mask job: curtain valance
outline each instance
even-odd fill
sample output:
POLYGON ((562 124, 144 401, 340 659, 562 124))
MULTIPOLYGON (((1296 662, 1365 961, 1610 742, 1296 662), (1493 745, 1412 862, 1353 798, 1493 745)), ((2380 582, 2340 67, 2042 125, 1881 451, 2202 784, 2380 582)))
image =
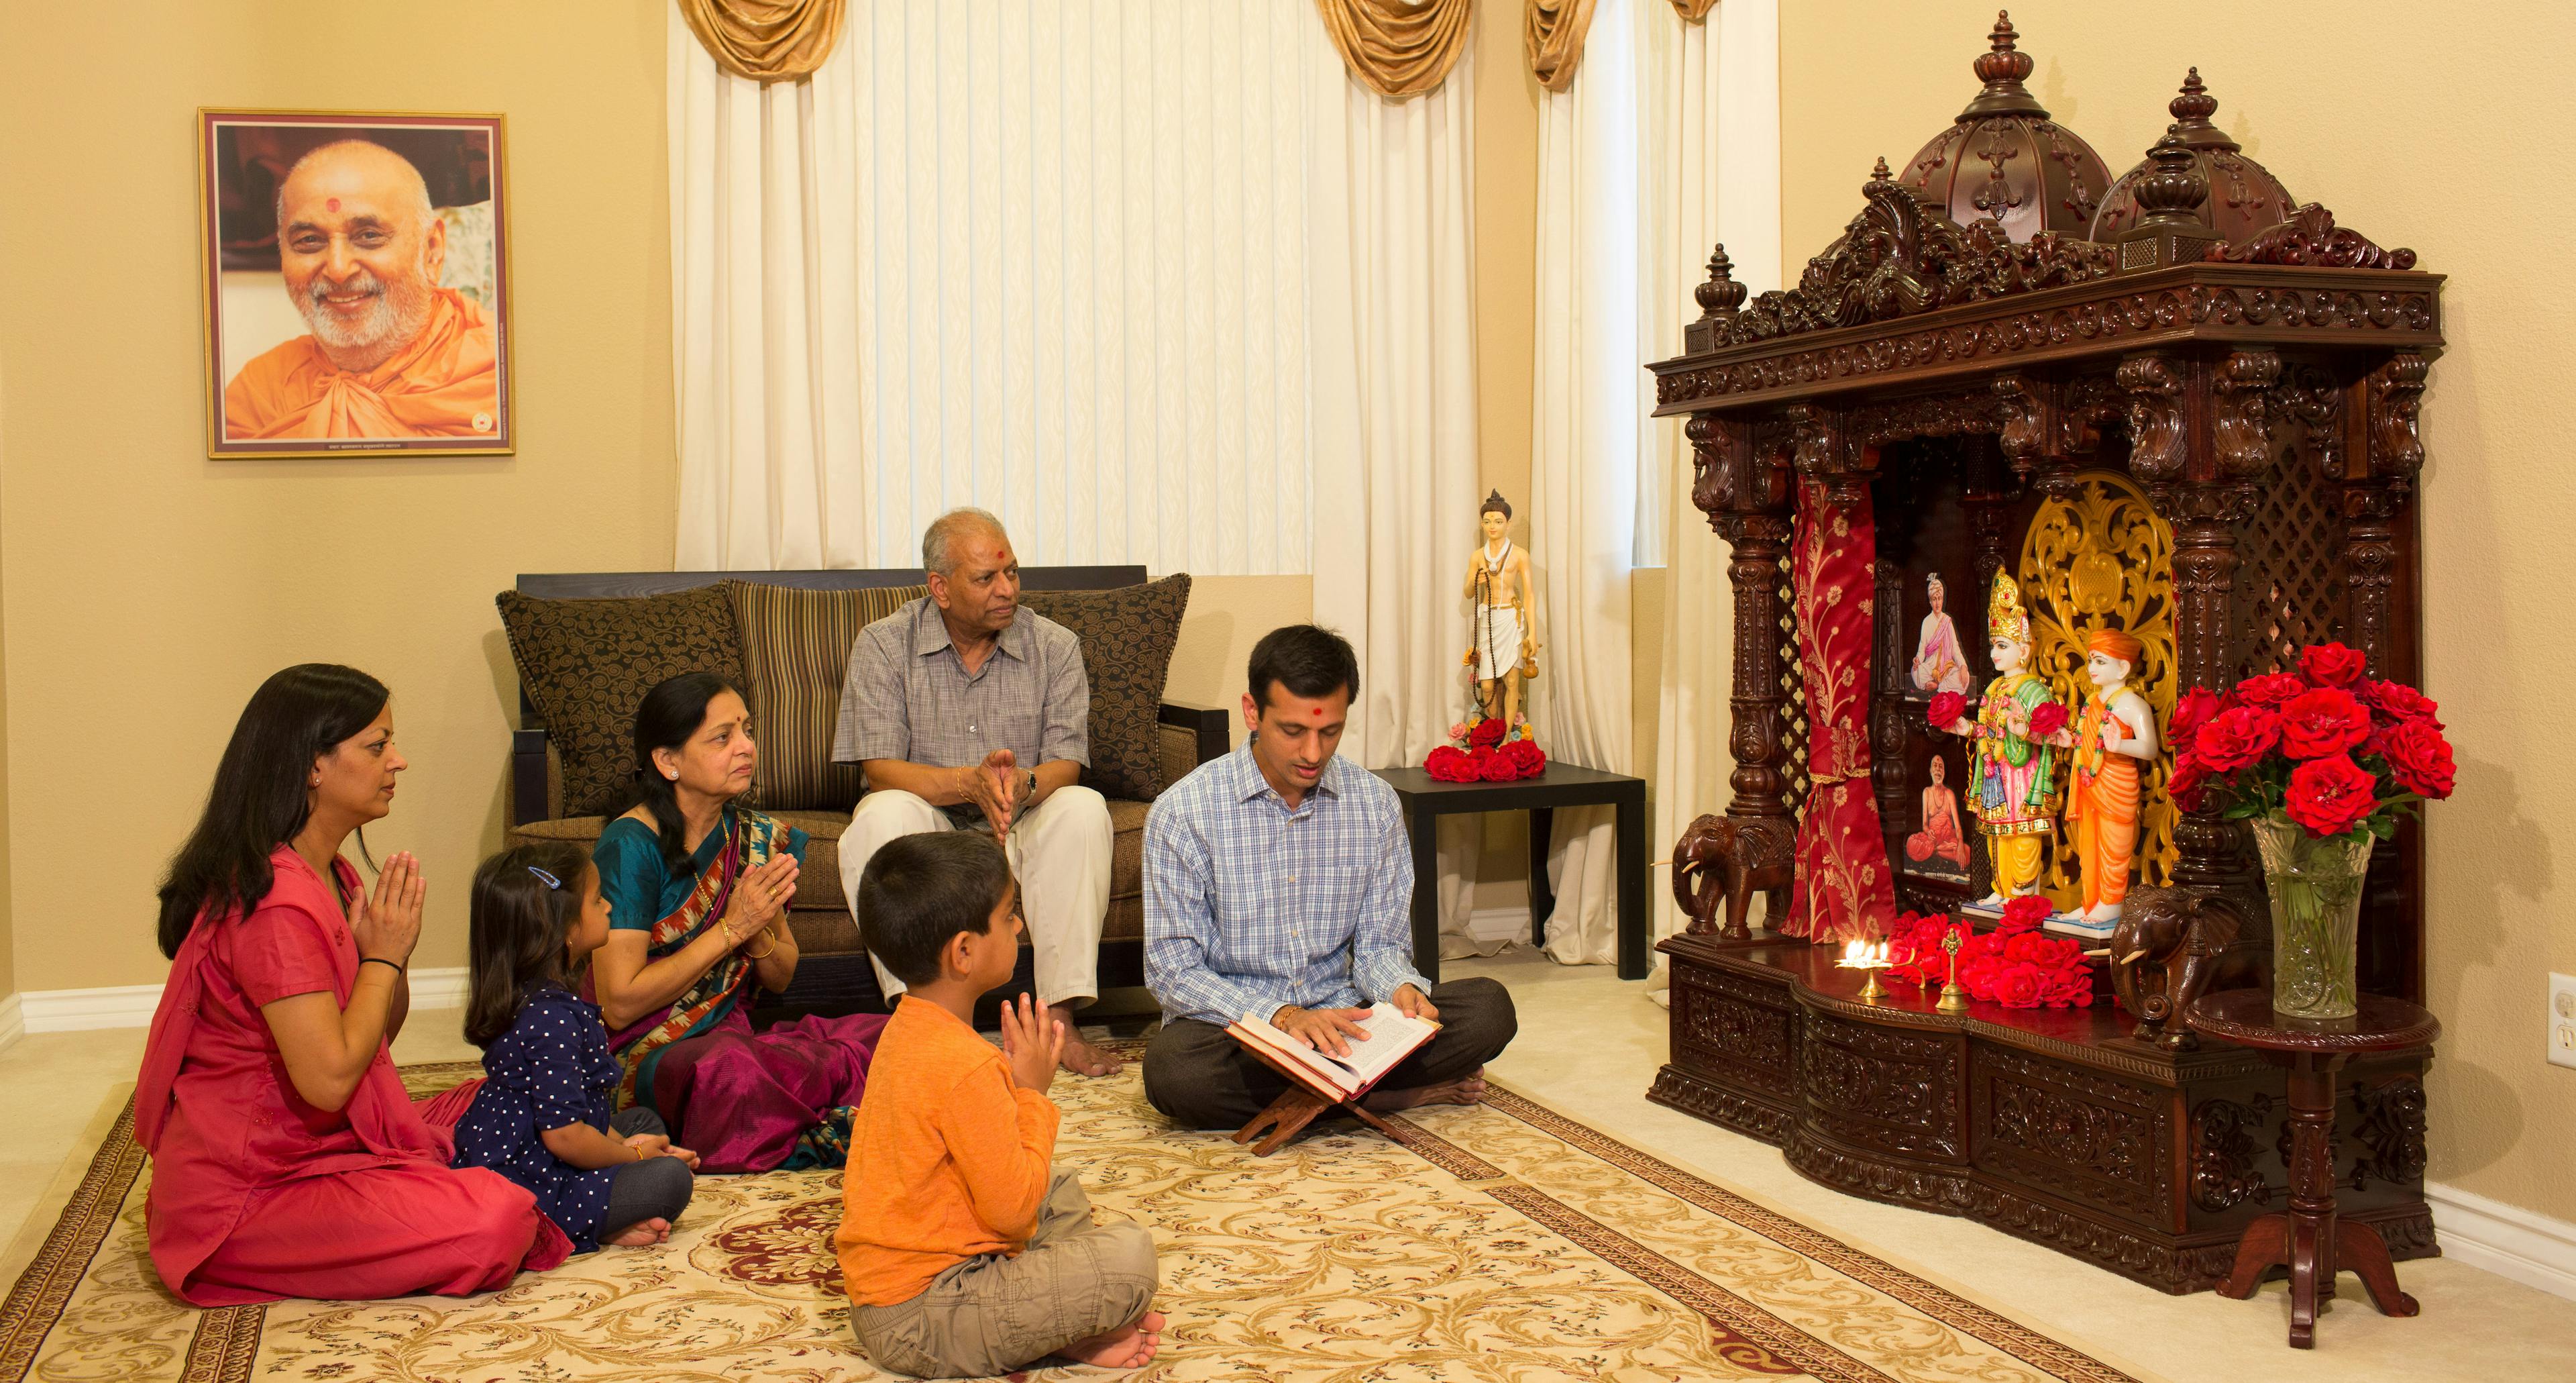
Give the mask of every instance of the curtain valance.
POLYGON ((680 13, 706 52, 726 71, 741 78, 766 83, 806 78, 821 66, 836 45, 844 26, 848 0, 675 0, 680 13))
POLYGON ((1711 11, 1715 9, 1718 0, 1669 0, 1684 21, 1694 23, 1703 22, 1711 11))
POLYGON ((1569 87, 1580 62, 1585 38, 1591 22, 1594 0, 1526 0, 1524 19, 1524 41, 1532 74, 1548 91, 1563 92, 1569 87))
POLYGON ((1383 96, 1399 100, 1435 90, 1446 79, 1465 46, 1471 12, 1471 0, 1315 0, 1326 29, 1352 75, 1383 96))

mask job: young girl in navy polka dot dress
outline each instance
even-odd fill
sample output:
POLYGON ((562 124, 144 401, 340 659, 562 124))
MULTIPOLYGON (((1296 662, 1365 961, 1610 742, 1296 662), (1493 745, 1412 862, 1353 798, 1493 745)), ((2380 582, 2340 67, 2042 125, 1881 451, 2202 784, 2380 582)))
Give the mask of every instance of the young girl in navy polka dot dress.
POLYGON ((568 843, 510 849, 485 861, 474 878, 470 918, 471 993, 465 1035, 484 1049, 485 1079, 455 1132, 455 1167, 488 1167, 528 1190, 580 1252, 608 1244, 639 1246, 661 1242, 690 1198, 697 1156, 670 1143, 662 1120, 641 1105, 610 1117, 620 1069, 609 1053, 601 1011, 574 992, 572 977, 609 935, 610 908, 586 852, 568 843))

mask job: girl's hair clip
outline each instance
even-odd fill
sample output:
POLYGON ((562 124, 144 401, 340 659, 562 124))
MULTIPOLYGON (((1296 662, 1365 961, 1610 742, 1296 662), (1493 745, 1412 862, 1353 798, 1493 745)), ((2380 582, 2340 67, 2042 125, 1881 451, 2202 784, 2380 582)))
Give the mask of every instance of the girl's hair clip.
POLYGON ((559 890, 562 886, 560 879, 548 871, 539 867, 531 865, 526 867, 529 873, 541 880, 552 890, 559 890))

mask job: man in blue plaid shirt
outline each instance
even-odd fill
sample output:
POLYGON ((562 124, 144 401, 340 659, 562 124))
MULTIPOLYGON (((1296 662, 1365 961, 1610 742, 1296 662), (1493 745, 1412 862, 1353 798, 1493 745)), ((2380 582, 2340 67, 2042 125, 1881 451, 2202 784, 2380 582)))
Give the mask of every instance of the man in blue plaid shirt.
POLYGON ((1365 1103, 1378 1111, 1429 1103, 1474 1103, 1485 1093, 1481 1070, 1517 1033, 1509 991, 1481 976, 1433 986, 1413 968, 1408 917, 1414 877, 1397 797, 1381 779, 1334 755, 1360 678, 1351 645, 1329 630, 1303 624, 1272 631, 1253 650, 1243 711, 1250 736, 1232 755, 1202 765, 1156 800, 1143 841, 1146 977, 1165 1014, 1143 1062, 1146 1093, 1156 1108, 1187 1128, 1233 1128, 1247 1122, 1286 1089, 1286 1081, 1227 1036, 1225 1026, 1248 1015, 1261 1017, 1317 1050, 1340 1055, 1375 1001, 1442 1025, 1440 1035, 1389 1073, 1365 1103))

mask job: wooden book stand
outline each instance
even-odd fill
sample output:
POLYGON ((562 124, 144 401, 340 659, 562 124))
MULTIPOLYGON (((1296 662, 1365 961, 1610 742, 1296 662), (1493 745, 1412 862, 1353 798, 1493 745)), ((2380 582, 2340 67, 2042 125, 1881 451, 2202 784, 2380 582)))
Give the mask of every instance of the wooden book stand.
POLYGON ((1370 1091, 1365 1089, 1349 1100, 1334 1100, 1318 1093, 1304 1083, 1304 1078, 1267 1052, 1247 1043, 1242 1046, 1289 1081, 1288 1088, 1232 1137, 1237 1144, 1251 1143, 1254 1155, 1265 1157, 1287 1144, 1321 1113, 1338 1105, 1394 1141, 1404 1141, 1390 1126, 1359 1103, 1370 1091))

